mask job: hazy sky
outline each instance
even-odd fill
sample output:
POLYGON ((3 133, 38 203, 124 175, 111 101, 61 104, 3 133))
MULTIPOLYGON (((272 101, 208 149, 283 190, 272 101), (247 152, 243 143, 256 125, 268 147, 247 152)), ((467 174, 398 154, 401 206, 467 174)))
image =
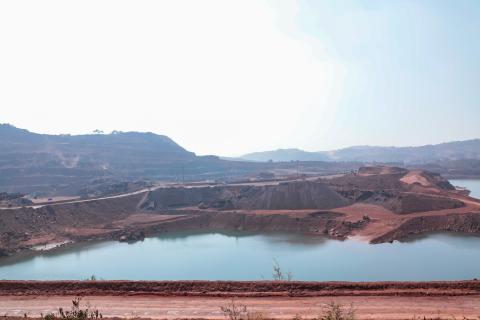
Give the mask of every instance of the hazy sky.
POLYGON ((296 147, 312 151, 333 149, 353 145, 417 145, 480 137, 480 0, 454 0, 381 0, 279 1, 241 0, 101 1, 31 1, 5 0, 0 2, 0 121, 41 133, 87 133, 95 130, 150 131, 169 136, 186 148, 199 154, 239 155, 248 152, 279 148, 296 147))

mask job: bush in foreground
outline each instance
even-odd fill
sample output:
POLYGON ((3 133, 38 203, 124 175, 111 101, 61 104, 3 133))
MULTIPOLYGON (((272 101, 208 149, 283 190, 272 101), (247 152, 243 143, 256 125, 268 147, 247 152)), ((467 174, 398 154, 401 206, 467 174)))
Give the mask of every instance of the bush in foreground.
POLYGON ((88 303, 83 309, 80 303, 82 299, 78 297, 72 300, 72 305, 70 310, 65 310, 61 308, 58 309, 58 314, 50 313, 41 317, 45 320, 56 320, 60 319, 67 320, 94 320, 99 319, 103 317, 101 313, 96 309, 91 309, 88 303))

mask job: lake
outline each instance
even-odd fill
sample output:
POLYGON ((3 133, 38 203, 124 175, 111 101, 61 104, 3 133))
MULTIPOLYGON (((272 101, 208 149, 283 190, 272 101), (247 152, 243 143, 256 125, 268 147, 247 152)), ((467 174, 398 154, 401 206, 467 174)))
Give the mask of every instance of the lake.
POLYGON ((0 279, 85 279, 92 275, 104 279, 159 280, 186 280, 190 279, 209 280, 252 280, 271 279, 273 260, 277 261, 285 272, 292 271, 295 280, 338 280, 361 281, 392 280, 450 280, 480 278, 480 238, 445 234, 436 234, 410 242, 373 245, 352 240, 340 241, 309 237, 301 235, 274 234, 262 235, 231 235, 216 233, 205 234, 184 234, 151 238, 132 244, 116 242, 103 242, 36 256, 0 266, 0 279))
POLYGON ((453 180, 449 180, 452 185, 464 187, 471 191, 470 196, 480 199, 480 179, 451 179, 453 180))
MULTIPOLYGON (((274 260, 278 261, 284 272, 291 271, 295 280, 339 280, 362 281, 397 280, 451 280, 480 278, 480 238, 476 237, 445 234, 435 234, 408 242, 373 245, 352 240, 339 241, 294 234, 237 235, 216 233, 201 234, 178 234, 146 239, 142 242, 130 244, 111 241, 77 246, 27 258, 0 261, 0 279, 86 279, 92 275, 105 279, 155 280, 250 280, 271 279, 274 260)), ((451 180, 452 184, 465 187, 471 190, 471 196, 480 198, 480 180, 451 180)))

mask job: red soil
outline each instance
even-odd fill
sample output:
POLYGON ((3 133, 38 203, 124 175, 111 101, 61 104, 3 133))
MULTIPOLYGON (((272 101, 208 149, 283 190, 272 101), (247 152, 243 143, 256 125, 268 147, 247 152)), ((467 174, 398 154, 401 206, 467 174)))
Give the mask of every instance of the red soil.
POLYGON ((480 281, 440 282, 393 282, 359 283, 335 282, 326 283, 304 282, 219 282, 197 281, 160 282, 106 281, 64 281, 60 282, 0 281, 0 314, 21 317, 25 314, 31 317, 57 311, 58 307, 69 308, 73 297, 80 295, 83 301, 98 309, 107 317, 172 319, 189 318, 222 319, 224 315, 220 310, 220 306, 227 305, 232 297, 236 297, 236 304, 246 305, 250 312, 262 312, 265 318, 290 319, 297 315, 307 318, 318 317, 325 309, 325 305, 333 301, 348 306, 352 304, 356 312, 357 319, 411 319, 415 316, 459 318, 466 317, 473 318, 480 313, 480 281))

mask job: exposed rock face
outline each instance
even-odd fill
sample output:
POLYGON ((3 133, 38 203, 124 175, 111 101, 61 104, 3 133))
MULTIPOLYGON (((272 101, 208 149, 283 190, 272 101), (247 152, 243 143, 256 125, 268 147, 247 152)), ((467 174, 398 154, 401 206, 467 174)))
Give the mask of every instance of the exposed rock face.
POLYGON ((422 192, 432 192, 427 189, 437 190, 438 192, 456 190, 448 181, 438 174, 426 171, 409 171, 402 168, 378 166, 380 167, 364 167, 360 168, 358 174, 349 174, 329 181, 333 189, 346 198, 354 202, 362 202, 381 205, 388 209, 400 214, 460 208, 466 205, 461 201, 436 194, 430 195, 422 192), (418 188, 422 193, 418 192, 418 188))
POLYGON ((366 191, 378 191, 385 192, 383 191, 401 190, 403 185, 400 180, 404 175, 406 173, 396 173, 392 174, 378 174, 366 175, 350 174, 329 180, 328 183, 337 191, 341 193, 344 192, 348 192, 357 190, 366 191))
POLYGON ((126 197, 102 200, 96 200, 87 202, 44 206, 37 209, 30 208, 12 209, 8 209, 0 211, 0 234, 4 234, 8 232, 19 233, 29 232, 34 233, 56 233, 60 228, 69 227, 94 226, 103 223, 107 223, 128 216, 136 211, 136 205, 143 196, 139 194, 126 197))
POLYGON ((423 171, 422 173, 425 178, 433 185, 440 188, 440 189, 447 190, 455 190, 455 187, 446 179, 440 175, 440 174, 429 171, 423 171))
POLYGON ((124 233, 118 236, 118 241, 123 242, 130 242, 143 241, 145 238, 145 233, 142 231, 125 231, 124 233))
POLYGON ((461 201, 450 198, 435 196, 431 196, 422 194, 406 193, 399 193, 391 198, 387 200, 383 205, 396 213, 403 214, 418 212, 434 211, 448 209, 454 209, 463 207, 466 205, 461 201))
POLYGON ((449 214, 441 216, 433 215, 435 216, 427 216, 417 217, 409 219, 393 231, 387 233, 371 241, 373 243, 391 242, 397 240, 404 239, 408 237, 427 233, 443 231, 474 234, 480 235, 480 213, 468 213, 466 214, 449 214))
MULTIPOLYGON (((341 214, 326 211, 318 212, 311 214, 296 216, 276 214, 262 214, 262 215, 237 212, 196 212, 194 211, 184 217, 160 224, 147 227, 141 230, 146 236, 169 232, 176 232, 180 230, 213 231, 237 231, 260 232, 299 232, 315 234, 326 236, 334 238, 343 239, 354 229, 359 228, 361 224, 344 222, 337 219, 341 214)), ((127 237, 124 237, 124 241, 127 241, 127 237)), ((124 236, 124 232, 119 235, 124 236)))

